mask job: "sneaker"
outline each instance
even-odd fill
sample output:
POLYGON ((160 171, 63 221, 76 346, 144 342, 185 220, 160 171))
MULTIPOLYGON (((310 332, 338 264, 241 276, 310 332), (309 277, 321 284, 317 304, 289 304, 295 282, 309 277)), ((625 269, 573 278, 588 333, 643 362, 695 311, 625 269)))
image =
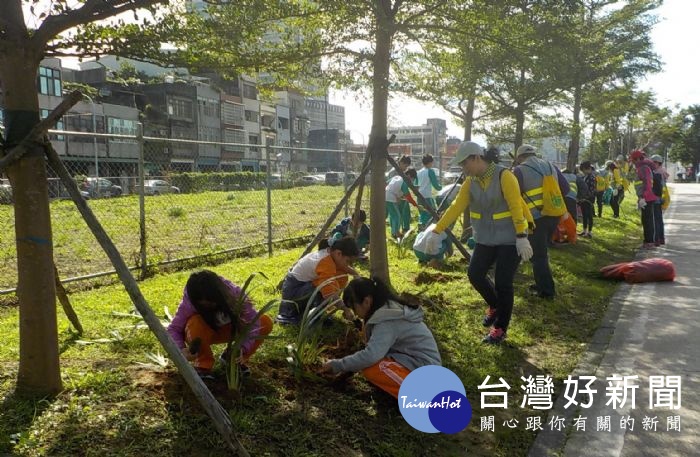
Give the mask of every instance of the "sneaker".
POLYGON ((579 236, 583 237, 587 235, 587 232, 585 231, 581 231, 583 232, 578 233, 578 237, 579 236))
POLYGON ((210 380, 215 380, 215 378, 211 370, 207 369, 197 368, 195 368, 195 370, 199 376, 203 381, 210 380))
POLYGON ((500 344, 507 336, 506 332, 502 329, 493 327, 490 331, 482 340, 483 343, 494 344, 500 344))
POLYGON ((666 243, 665 244, 665 240, 666 239, 662 238, 659 240, 659 244, 661 245, 665 245, 666 243))
POLYGON ((225 368, 228 368, 230 359, 229 355, 228 350, 225 350, 219 357, 219 361, 221 365, 225 368))
POLYGON ((587 232, 584 236, 587 238, 591 239, 592 238, 592 234, 591 232, 587 232))
POLYGON ((299 325, 301 320, 301 316, 297 315, 286 315, 278 314, 278 315, 275 320, 281 325, 299 325))
POLYGON ((237 363, 238 366, 241 378, 248 378, 251 376, 251 372, 250 368, 246 365, 242 363, 237 363))
POLYGON ((485 327, 490 327, 496 321, 497 315, 497 310, 493 308, 489 307, 487 310, 486 314, 482 321, 482 325, 485 327))

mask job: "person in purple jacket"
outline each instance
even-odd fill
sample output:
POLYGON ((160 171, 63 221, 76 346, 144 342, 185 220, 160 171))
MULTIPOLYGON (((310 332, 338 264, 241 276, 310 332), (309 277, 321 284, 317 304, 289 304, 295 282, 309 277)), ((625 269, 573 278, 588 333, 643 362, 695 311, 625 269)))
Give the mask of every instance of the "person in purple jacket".
MULTIPOLYGON (((241 300, 242 290, 230 281, 209 270, 203 270, 191 274, 186 284, 183 297, 175 315, 167 330, 186 358, 193 362, 195 368, 201 376, 209 375, 214 365, 214 358, 211 345, 228 343, 242 327, 253 321, 257 313, 248 297, 241 300)), ((272 319, 266 315, 262 315, 242 345, 241 353, 238 361, 244 372, 248 371, 245 364, 262 342, 261 337, 267 336, 272 331, 272 319)), ((225 355, 222 360, 227 361, 225 355)))

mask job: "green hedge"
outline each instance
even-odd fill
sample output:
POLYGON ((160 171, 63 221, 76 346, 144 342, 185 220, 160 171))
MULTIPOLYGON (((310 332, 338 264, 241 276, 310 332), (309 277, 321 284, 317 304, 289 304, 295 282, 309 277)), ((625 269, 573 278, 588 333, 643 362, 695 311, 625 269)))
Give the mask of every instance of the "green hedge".
POLYGON ((266 173, 256 172, 227 172, 199 173, 189 172, 187 173, 175 173, 171 175, 169 179, 172 185, 178 187, 182 193, 192 193, 210 191, 223 191, 256 189, 264 187, 266 179, 266 173))

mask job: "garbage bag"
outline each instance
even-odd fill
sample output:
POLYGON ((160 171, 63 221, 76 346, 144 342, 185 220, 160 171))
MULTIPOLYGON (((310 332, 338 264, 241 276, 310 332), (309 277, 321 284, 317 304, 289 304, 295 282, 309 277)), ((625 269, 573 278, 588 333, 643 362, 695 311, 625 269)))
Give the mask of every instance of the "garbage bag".
POLYGON ((610 279, 622 279, 629 283, 640 283, 649 282, 672 281, 675 279, 675 267, 671 261, 663 258, 651 258, 640 261, 628 262, 610 265, 603 267, 600 271, 603 276, 610 279))

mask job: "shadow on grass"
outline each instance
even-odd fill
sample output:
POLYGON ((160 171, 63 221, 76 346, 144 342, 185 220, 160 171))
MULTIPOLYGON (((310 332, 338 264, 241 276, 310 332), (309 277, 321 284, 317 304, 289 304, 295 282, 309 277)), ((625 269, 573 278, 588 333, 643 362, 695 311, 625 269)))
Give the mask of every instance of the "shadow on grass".
POLYGON ((52 400, 47 398, 41 399, 32 398, 18 394, 16 391, 13 391, 5 396, 0 408, 0 455, 8 455, 13 454, 15 444, 24 437, 28 436, 31 427, 36 417, 41 416, 47 408, 51 406, 52 400))

